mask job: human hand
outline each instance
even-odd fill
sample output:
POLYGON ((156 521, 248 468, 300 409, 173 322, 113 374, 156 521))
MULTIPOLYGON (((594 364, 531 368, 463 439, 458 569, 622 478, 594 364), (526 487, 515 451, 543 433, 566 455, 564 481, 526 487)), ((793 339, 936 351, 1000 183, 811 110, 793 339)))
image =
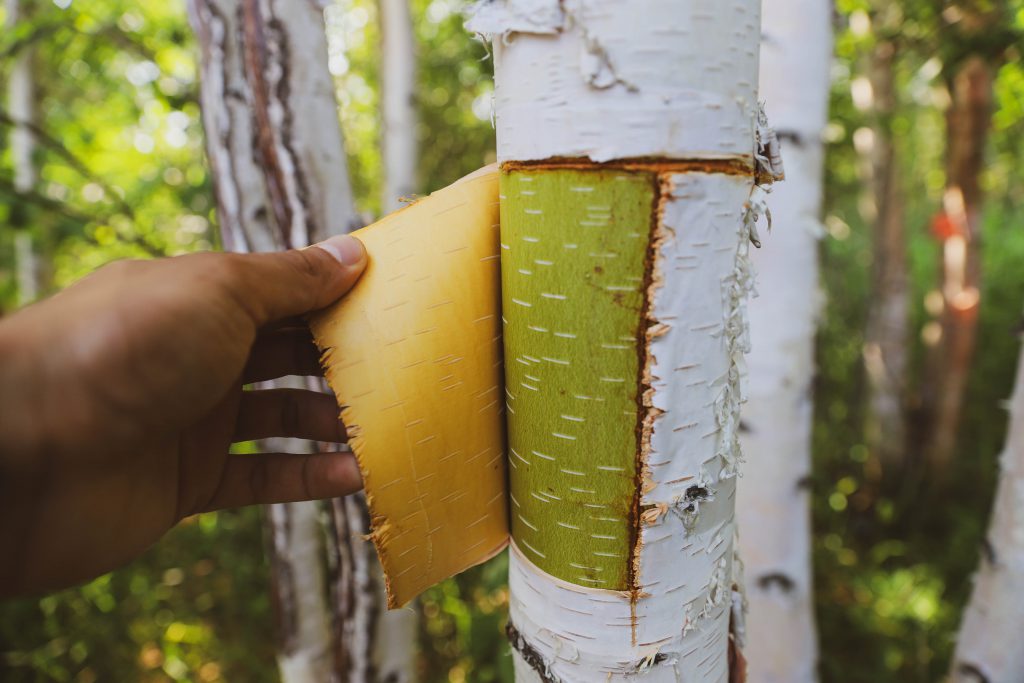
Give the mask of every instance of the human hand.
POLYGON ((316 499, 349 494, 362 485, 351 453, 229 455, 231 443, 278 436, 342 443, 345 437, 334 398, 317 392, 283 389, 243 392, 242 385, 288 375, 321 375, 317 350, 300 315, 327 306, 350 289, 366 266, 366 253, 357 239, 341 236, 309 249, 270 254, 200 254, 150 261, 121 261, 102 268, 52 297, 0 322, 0 595, 54 589, 98 575, 134 558, 186 515, 242 505, 316 499))

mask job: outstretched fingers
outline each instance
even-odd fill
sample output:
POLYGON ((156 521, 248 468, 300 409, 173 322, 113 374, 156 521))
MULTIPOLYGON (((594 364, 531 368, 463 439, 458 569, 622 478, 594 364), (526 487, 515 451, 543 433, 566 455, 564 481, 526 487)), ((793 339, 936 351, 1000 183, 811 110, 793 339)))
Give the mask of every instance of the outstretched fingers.
POLYGON ((363 485, 355 458, 351 452, 329 452, 310 454, 261 454, 229 455, 219 486, 202 512, 250 505, 294 502, 323 499, 347 495, 358 491, 363 485))

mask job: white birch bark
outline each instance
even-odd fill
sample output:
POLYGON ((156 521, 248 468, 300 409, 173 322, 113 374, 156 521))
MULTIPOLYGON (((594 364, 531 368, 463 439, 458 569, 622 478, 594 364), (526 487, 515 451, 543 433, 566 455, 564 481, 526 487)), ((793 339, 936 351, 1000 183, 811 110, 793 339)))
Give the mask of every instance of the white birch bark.
MULTIPOLYGON (((38 176, 34 161, 35 141, 29 125, 35 122, 35 91, 33 74, 34 46, 28 45, 22 47, 13 59, 6 91, 8 115, 16 123, 10 128, 9 143, 14 173, 13 183, 16 193, 28 193, 35 189, 38 176)), ((24 306, 38 299, 41 294, 41 266, 28 226, 16 226, 15 251, 17 293, 18 306, 24 306)), ((5 0, 5 27, 12 32, 24 18, 20 0, 5 0)))
POLYGON ((364 495, 360 493, 332 500, 334 529, 332 540, 335 544, 333 586, 335 617, 335 645, 337 668, 344 673, 341 680, 346 682, 375 681, 382 683, 410 683, 416 680, 414 659, 419 616, 411 605, 399 610, 388 611, 382 571, 373 543, 369 540, 370 518, 364 495))
POLYGON ((415 41, 409 0, 379 0, 381 36, 381 78, 382 136, 384 179, 381 210, 387 213, 402 207, 401 198, 412 196, 416 189, 415 183, 417 154, 417 123, 415 99, 415 82, 416 70, 415 41))
POLYGON ((652 275, 642 365, 644 443, 639 452, 637 540, 631 557, 634 586, 628 591, 597 589, 549 576, 513 543, 510 556, 510 628, 517 681, 728 681, 730 674, 730 619, 734 584, 733 551, 740 366, 745 337, 744 306, 750 278, 746 254, 753 210, 748 210, 754 178, 734 169, 754 166, 759 1, 755 0, 652 0, 641 5, 613 0, 508 0, 480 3, 468 28, 494 38, 498 159, 504 164, 572 157, 584 168, 634 159, 657 174, 663 187, 653 230, 652 275), (692 170, 672 168, 681 159, 695 164, 692 170))
POLYGON ((952 669, 952 680, 956 683, 1017 683, 1024 677, 1024 649, 1021 645, 1021 627, 1024 622, 1024 356, 1018 362, 1015 389, 1009 403, 1010 417, 1007 440, 1000 458, 1001 471, 990 524, 972 594, 964 615, 952 669))
POLYGON ((774 230, 762 238, 763 248, 754 252, 758 297, 750 313, 751 350, 748 359, 748 400, 744 408, 741 442, 748 461, 738 487, 737 516, 741 531, 739 543, 747 581, 746 651, 750 683, 809 683, 816 680, 817 644, 813 613, 810 543, 809 479, 811 470, 812 380, 814 369, 814 336, 820 304, 817 255, 823 187, 823 131, 827 117, 832 40, 831 21, 832 3, 828 0, 764 0, 759 90, 781 141, 787 181, 773 188, 766 202, 772 214, 774 230))
MULTIPOLYGON (((257 0, 190 0, 190 14, 202 51, 201 97, 209 160, 214 174, 219 219, 225 247, 235 251, 264 251, 301 247, 357 226, 332 81, 327 68, 327 53, 321 4, 309 1, 257 0)), ((407 632, 416 615, 407 611, 384 617, 384 600, 373 593, 372 580, 339 587, 338 580, 355 581, 352 572, 328 582, 325 540, 336 549, 339 539, 325 539, 320 505, 312 502, 268 506, 274 591, 279 627, 279 666, 284 683, 411 681, 413 642, 406 640, 393 643, 386 663, 376 643, 391 632, 396 619, 407 632), (372 625, 360 649, 353 649, 343 636, 353 623, 372 625), (370 585, 371 597, 364 596, 353 608, 342 612, 339 601, 329 602, 329 596, 366 591, 370 585)), ((266 449, 278 452, 301 452, 310 446, 297 440, 280 440, 266 449)), ((334 529, 349 527, 346 505, 331 505, 334 529)), ((294 385, 322 389, 322 381, 287 380, 294 385)), ((379 576, 379 565, 367 564, 365 574, 379 576)), ((367 556, 369 544, 361 540, 360 552, 367 556)))

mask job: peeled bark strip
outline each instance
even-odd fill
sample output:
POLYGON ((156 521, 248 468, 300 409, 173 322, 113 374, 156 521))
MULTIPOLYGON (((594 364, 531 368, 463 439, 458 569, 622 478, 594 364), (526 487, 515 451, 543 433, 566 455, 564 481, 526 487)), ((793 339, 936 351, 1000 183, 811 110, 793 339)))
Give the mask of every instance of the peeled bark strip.
POLYGON ((812 380, 814 369, 814 340, 821 299, 817 257, 823 187, 823 131, 827 118, 831 48, 831 3, 827 0, 765 0, 759 94, 767 103, 783 147, 787 181, 773 188, 766 201, 772 213, 774 228, 752 257, 757 271, 757 299, 750 313, 751 352, 748 356, 748 400, 744 407, 741 441, 748 458, 738 487, 737 518, 741 532, 739 542, 747 583, 746 655, 752 683, 811 683, 817 679, 817 641, 813 611, 809 493, 806 483, 811 472, 812 380))
POLYGON ((411 197, 416 190, 417 128, 415 89, 416 63, 414 34, 409 0, 379 0, 379 9, 382 41, 381 60, 381 96, 384 181, 382 203, 383 212, 391 212, 401 207, 401 199, 411 197))
POLYGON ((750 279, 747 251, 756 208, 751 200, 756 173, 772 174, 769 130, 755 156, 756 89, 759 4, 756 0, 657 0, 638 8, 612 0, 510 0, 480 3, 468 27, 493 38, 496 73, 496 109, 502 180, 502 274, 511 489, 510 627, 517 681, 729 681, 732 610, 735 477, 739 460, 740 362, 746 339, 743 310, 750 279))
MULTIPOLYGON (((264 251, 300 247, 352 228, 356 223, 332 82, 326 67, 326 44, 321 7, 313 2, 283 2, 279 0, 189 0, 190 17, 201 46, 201 97, 209 160, 214 175, 219 221, 225 247, 235 251, 264 251)), ((383 671, 375 645, 389 621, 415 622, 415 614, 405 612, 375 620, 379 630, 367 635, 364 651, 337 652, 338 632, 372 612, 383 612, 383 605, 373 599, 360 602, 357 611, 342 614, 329 604, 320 509, 316 502, 269 506, 267 517, 271 530, 270 550, 280 639, 279 664, 285 683, 336 681, 362 682, 378 680, 340 667, 337 662, 355 660, 374 663, 373 671, 383 671)), ((403 676, 391 680, 408 680, 412 670, 413 643, 403 640, 393 644, 393 657, 404 661, 403 676)), ((341 506, 331 507, 335 529, 349 524, 341 506)), ((308 444, 292 441, 269 450, 300 452, 308 444)), ((311 380, 301 385, 319 389, 322 383, 311 380)), ((377 566, 366 571, 379 573, 377 566)))
POLYGON ((497 173, 494 168, 480 171, 356 233, 365 246, 370 260, 359 282, 344 298, 311 318, 311 329, 322 352, 326 379, 335 392, 354 453, 358 459, 372 518, 372 538, 384 565, 389 607, 400 607, 431 585, 493 556, 505 547, 508 539, 500 335, 497 173))
POLYGON ((957 683, 1012 683, 1019 680, 1024 669, 1024 649, 1020 645, 1020 628, 1024 620, 1024 606, 1021 601, 1024 591, 1024 357, 1018 363, 1015 391, 1010 401, 1010 421, 1006 445, 1000 457, 1001 472, 988 533, 972 595, 965 611, 953 663, 952 678, 957 683))

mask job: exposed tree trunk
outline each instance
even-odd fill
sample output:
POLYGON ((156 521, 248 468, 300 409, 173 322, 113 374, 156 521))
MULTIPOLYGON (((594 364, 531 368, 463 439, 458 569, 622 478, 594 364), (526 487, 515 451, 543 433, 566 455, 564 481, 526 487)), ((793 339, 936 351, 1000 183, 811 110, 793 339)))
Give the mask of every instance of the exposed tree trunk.
POLYGON ((924 393, 929 438, 927 455, 930 473, 941 480, 947 475, 956 445, 965 392, 973 357, 976 339, 981 285, 980 216, 983 197, 980 182, 992 110, 993 68, 980 57, 973 56, 966 59, 955 72, 950 85, 951 104, 946 114, 947 130, 946 184, 943 199, 940 289, 943 305, 940 321, 941 336, 930 351, 928 362, 928 390, 924 393))
MULTIPOLYGON (((27 194, 35 191, 38 179, 34 156, 36 144, 31 128, 36 118, 36 96, 33 69, 35 49, 34 45, 25 45, 14 57, 7 86, 7 111, 14 124, 10 129, 9 143, 14 174, 13 183, 16 194, 27 194)), ((45 266, 38 255, 32 230, 25 211, 12 212, 11 225, 14 230, 17 304, 21 306, 31 303, 40 297, 46 288, 45 266)), ((27 17, 21 0, 5 0, 6 23, 7 31, 12 31, 27 17)))
POLYGON ((417 124, 415 94, 415 79, 416 69, 415 42, 409 0, 379 0, 379 7, 382 42, 381 59, 381 100, 383 124, 382 131, 384 178, 382 208, 385 213, 400 209, 402 197, 411 197, 416 190, 417 146, 417 124))
POLYGON ((970 600, 965 611, 952 668, 952 678, 955 683, 1013 683, 1020 680, 1024 669, 1024 652, 1020 640, 1021 626, 1024 622, 1024 356, 1018 362, 1015 390, 1010 402, 1010 421, 1006 445, 1000 457, 1001 472, 988 533, 984 543, 980 566, 970 600))
POLYGON ((510 634, 517 681, 721 681, 742 679, 742 656, 729 627, 737 592, 733 573, 734 501, 738 460, 739 365, 746 338, 744 307, 750 276, 747 252, 753 216, 759 0, 651 0, 641 10, 620 0, 526 1, 480 3, 469 28, 492 36, 495 60, 498 157, 503 166, 501 211, 503 303, 511 485, 510 634))
MULTIPOLYGON (((190 15, 202 50, 202 101, 209 159, 214 175, 220 225, 225 247, 237 251, 265 251, 300 247, 357 226, 331 78, 326 67, 326 43, 321 5, 310 1, 256 0, 190 0, 190 15)), ((332 557, 326 557, 322 506, 312 502, 269 506, 270 550, 279 638, 279 665, 285 683, 337 681, 344 683, 411 680, 413 641, 402 640, 391 643, 386 663, 377 644, 390 631, 389 620, 380 616, 384 603, 374 585, 380 570, 366 541, 353 541, 352 528, 366 529, 365 511, 354 501, 336 501, 326 509, 338 538, 327 539, 332 557), (342 545, 362 555, 362 575, 344 569, 339 550, 342 545), (377 625, 357 641, 346 635, 365 624, 377 625), (334 572, 329 582, 326 570, 329 558, 334 572)), ((309 447, 303 441, 287 440, 268 446, 270 450, 296 452, 309 447)), ((392 617, 407 625, 416 615, 401 611, 392 617)), ((323 388, 320 380, 306 380, 306 387, 323 388)))
POLYGON ((858 148, 865 160, 865 175, 871 189, 866 212, 873 221, 873 265, 872 288, 863 353, 869 389, 866 435, 869 445, 878 458, 888 480, 892 481, 904 467, 907 446, 905 400, 908 363, 909 319, 909 286, 905 221, 905 198, 898 156, 890 125, 896 108, 895 68, 899 49, 894 41, 880 38, 868 58, 868 75, 871 92, 871 133, 859 140, 858 148))
POLYGON ((737 515, 749 606, 746 626, 749 679, 752 683, 810 683, 817 680, 817 649, 811 576, 809 482, 811 469, 812 379, 814 372, 814 341, 821 300, 818 278, 818 240, 822 232, 820 217, 823 193, 823 131, 827 121, 832 43, 830 0, 765 0, 760 75, 760 96, 770 111, 782 145, 787 181, 774 188, 767 200, 773 219, 773 233, 763 238, 764 247, 754 252, 758 295, 750 314, 751 351, 748 356, 749 394, 744 410, 741 443, 749 458, 738 486, 737 515))
POLYGON ((416 680, 414 664, 415 646, 417 635, 417 612, 411 607, 388 612, 382 572, 373 543, 369 540, 370 520, 365 499, 362 493, 332 501, 335 557, 332 585, 335 610, 334 634, 336 667, 345 674, 340 679, 346 683, 365 681, 385 683, 409 683, 416 680))
MULTIPOLYGON (((271 551, 272 595, 277 619, 278 661, 282 682, 289 683, 324 681, 332 680, 333 663, 330 648, 330 609, 326 601, 327 589, 324 568, 323 537, 319 520, 320 508, 315 502, 269 505, 267 511, 271 551)), ((272 447, 278 452, 301 452, 307 445, 296 440, 276 439, 264 443, 268 452, 272 447)), ((280 382, 276 386, 300 387, 298 382, 280 382)))

